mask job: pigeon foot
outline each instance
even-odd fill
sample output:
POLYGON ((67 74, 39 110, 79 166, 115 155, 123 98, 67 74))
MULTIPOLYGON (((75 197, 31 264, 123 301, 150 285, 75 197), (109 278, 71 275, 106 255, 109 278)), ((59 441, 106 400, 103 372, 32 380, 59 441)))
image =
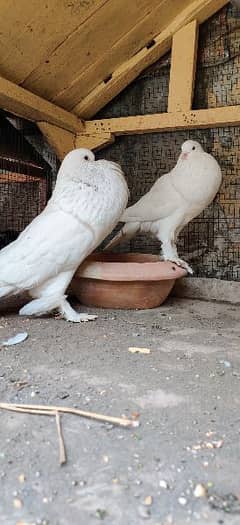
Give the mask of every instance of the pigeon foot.
POLYGON ((171 258, 170 260, 178 266, 181 267, 186 270, 189 274, 193 275, 193 269, 189 266, 187 262, 179 258, 171 258))

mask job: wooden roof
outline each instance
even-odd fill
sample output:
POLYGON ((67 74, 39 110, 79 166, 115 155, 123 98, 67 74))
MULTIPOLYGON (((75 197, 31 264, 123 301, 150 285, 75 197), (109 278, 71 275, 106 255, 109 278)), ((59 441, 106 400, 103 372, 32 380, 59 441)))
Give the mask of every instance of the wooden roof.
POLYGON ((227 0, 5 0, 0 2, 0 75, 9 80, 81 117, 88 118, 92 116, 141 72, 145 68, 170 49, 172 36, 178 29, 194 19, 201 23, 224 5, 227 0))

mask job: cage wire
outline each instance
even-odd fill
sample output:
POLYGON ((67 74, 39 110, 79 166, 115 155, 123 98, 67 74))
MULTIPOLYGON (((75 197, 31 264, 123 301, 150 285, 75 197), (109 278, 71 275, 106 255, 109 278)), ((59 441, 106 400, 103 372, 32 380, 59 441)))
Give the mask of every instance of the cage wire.
POLYGON ((19 129, 12 124, 14 120, 8 119, 7 114, 1 113, 0 118, 0 214, 1 218, 0 225, 0 249, 16 239, 21 231, 43 210, 51 193, 52 187, 52 170, 49 165, 26 140, 24 134, 24 127, 19 129))
MULTIPOLYGON (((148 191, 157 178, 172 169, 179 155, 182 142, 190 138, 198 140, 209 153, 213 154, 220 164, 223 174, 223 182, 219 193, 213 203, 184 229, 179 238, 178 249, 181 257, 186 258, 194 268, 195 276, 212 277, 233 280, 240 280, 240 127, 224 127, 201 130, 191 130, 118 137, 114 143, 98 155, 120 162, 125 172, 131 195, 130 205, 135 202, 148 191)), ((239 11, 228 3, 225 7, 200 27, 196 78, 193 108, 197 109, 240 104, 240 24, 239 11)), ((96 118, 104 118, 161 112, 167 112, 167 105, 171 58, 169 53, 143 73, 99 113, 96 118)), ((159 242, 146 236, 140 235, 117 250, 159 253, 159 242)))

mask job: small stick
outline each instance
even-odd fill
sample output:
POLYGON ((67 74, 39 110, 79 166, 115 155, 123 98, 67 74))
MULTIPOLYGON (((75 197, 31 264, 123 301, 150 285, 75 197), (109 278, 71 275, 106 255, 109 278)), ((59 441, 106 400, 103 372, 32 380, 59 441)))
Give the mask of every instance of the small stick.
MULTIPOLYGON (((53 416, 55 413, 51 410, 36 410, 23 408, 19 406, 20 407, 17 407, 14 405, 9 404, 9 405, 10 406, 0 406, 2 409, 16 412, 32 414, 41 415, 46 415, 53 416)), ((8 405, 8 404, 2 403, 4 404, 2 405, 8 405)))
POLYGON ((69 407, 59 406, 48 406, 40 405, 20 404, 0 403, 0 409, 10 410, 18 412, 22 412, 29 413, 47 415, 56 415, 56 412, 69 413, 74 415, 78 415, 87 418, 97 420, 114 424, 126 427, 139 427, 139 422, 125 418, 121 418, 110 416, 106 416, 101 414, 90 412, 85 411, 69 407))
POLYGON ((56 420, 57 430, 59 442, 59 459, 60 465, 62 465, 66 463, 66 454, 64 441, 62 432, 61 421, 60 416, 58 411, 56 411, 56 420))

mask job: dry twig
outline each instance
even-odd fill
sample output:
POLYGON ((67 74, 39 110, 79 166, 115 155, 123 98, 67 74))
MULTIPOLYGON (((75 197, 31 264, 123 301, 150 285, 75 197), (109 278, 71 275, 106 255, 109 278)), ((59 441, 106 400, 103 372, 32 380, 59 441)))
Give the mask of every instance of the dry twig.
POLYGON ((56 420, 57 430, 59 442, 59 459, 60 465, 62 465, 66 463, 66 454, 64 441, 63 437, 61 424, 60 415, 58 411, 56 411, 56 420))
POLYGON ((56 416, 56 412, 63 413, 67 413, 81 416, 87 418, 110 423, 116 425, 127 427, 138 427, 139 423, 138 421, 125 418, 114 417, 92 412, 85 411, 69 407, 59 406, 53 406, 22 404, 0 403, 0 409, 9 410, 11 411, 28 413, 42 415, 52 415, 56 416))

